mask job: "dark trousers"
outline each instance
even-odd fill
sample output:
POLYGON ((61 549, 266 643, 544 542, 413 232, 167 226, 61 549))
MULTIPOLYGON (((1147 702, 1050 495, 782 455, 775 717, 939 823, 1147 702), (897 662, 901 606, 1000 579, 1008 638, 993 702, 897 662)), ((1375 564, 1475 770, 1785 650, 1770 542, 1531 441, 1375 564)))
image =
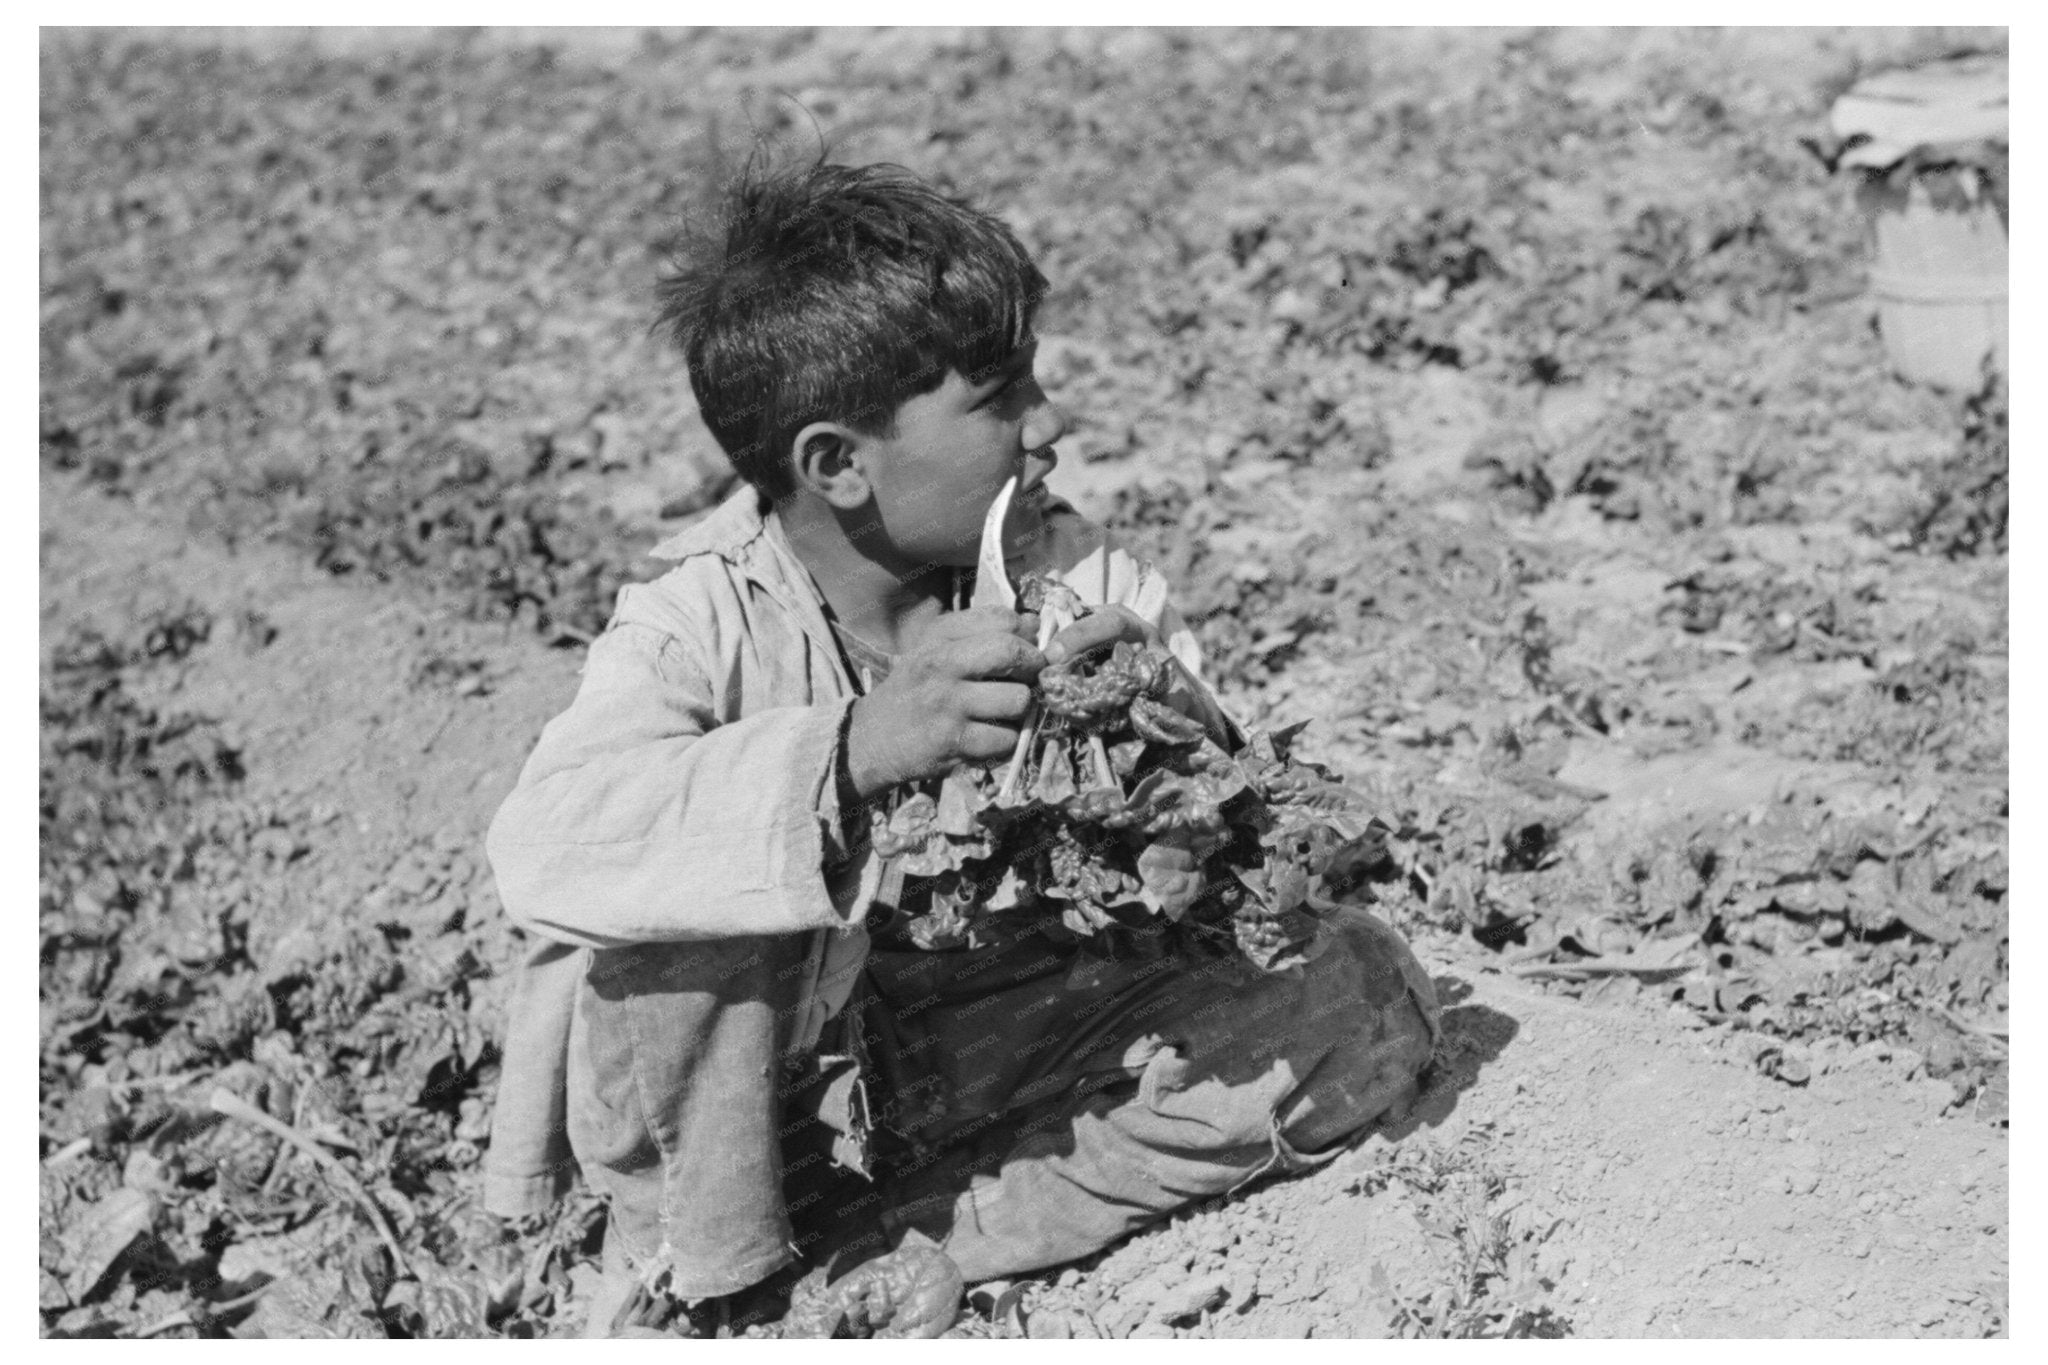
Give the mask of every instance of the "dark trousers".
POLYGON ((789 1055, 804 947, 797 937, 635 947, 595 954, 572 1034, 570 1136, 581 1165, 611 1200, 615 1271, 648 1280, 667 1270, 670 1292, 689 1299, 732 1292, 833 1247, 885 1242, 913 1228, 942 1244, 971 1282, 1038 1269, 1088 1255, 1145 1223, 1273 1169, 1293 1169, 1412 1099, 1436 1041, 1436 1003, 1428 980, 1401 938, 1363 909, 1342 911, 1328 951, 1293 975, 1264 975, 1233 958, 1207 964, 1139 963, 1083 990, 1066 987, 1069 949, 1027 936, 972 953, 872 953, 860 989, 815 1055, 789 1055))

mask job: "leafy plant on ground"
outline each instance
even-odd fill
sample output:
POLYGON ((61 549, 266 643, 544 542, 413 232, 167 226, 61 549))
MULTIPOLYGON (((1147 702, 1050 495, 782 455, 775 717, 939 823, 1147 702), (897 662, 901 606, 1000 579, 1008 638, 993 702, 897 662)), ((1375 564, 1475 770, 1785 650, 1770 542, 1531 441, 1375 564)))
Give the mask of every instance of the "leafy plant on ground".
POLYGON ((1962 405, 1962 437, 1954 457, 1929 471, 1923 479, 1918 504, 1907 517, 1905 530, 1913 546, 1952 557, 2006 552, 2009 515, 2009 439, 2007 386, 2003 375, 1987 366, 1985 384, 1962 405))
POLYGON ((376 918, 325 944, 251 956, 251 929, 292 915, 288 871, 313 855, 309 812, 256 807, 240 795, 241 754, 205 718, 165 714, 137 699, 159 671, 208 646, 214 622, 191 607, 146 618, 121 640, 80 629, 55 642, 41 696, 41 1093, 45 1327, 54 1335, 106 1335, 116 1327, 216 1334, 254 1317, 273 1335, 481 1335, 486 1322, 484 1289, 503 1234, 479 1221, 463 1182, 485 1135, 484 1083, 495 1055, 486 1026, 469 1007, 469 984, 482 969, 462 934, 459 899, 383 899, 361 906, 376 918), (221 1094, 357 1171, 368 1206, 351 1204, 331 1174, 268 1128, 222 1110, 221 1094), (376 1219, 388 1219, 416 1266, 399 1267, 373 1233, 376 1219))
POLYGON ((1412 1339, 1551 1338, 1572 1336, 1571 1324, 1550 1302, 1557 1284, 1545 1273, 1540 1247, 1552 1228, 1534 1220, 1522 1200, 1510 1198, 1507 1179, 1485 1158, 1491 1130, 1475 1124, 1453 1145, 1418 1139, 1374 1150, 1368 1163, 1350 1177, 1349 1189, 1371 1196, 1399 1186, 1411 1201, 1419 1226, 1450 1253, 1453 1269, 1447 1281, 1422 1294, 1403 1287, 1382 1263, 1375 1261, 1368 1271, 1369 1298, 1397 1337, 1412 1339))
MULTIPOLYGON (((917 61, 845 60, 826 34, 651 39, 613 69, 453 40, 369 55, 250 55, 108 32, 47 38, 41 67, 40 430, 45 469, 230 541, 276 538, 323 567, 573 640, 598 628, 643 547, 731 485, 674 364, 645 333, 651 243, 712 178, 713 113, 735 101, 771 131, 801 116, 774 90, 800 87, 843 160, 900 159, 988 202, 1014 224, 1054 283, 1040 329, 1088 349, 1049 385, 1088 421, 1062 448, 1171 475, 1123 494, 1117 519, 1160 562, 1225 694, 1248 715, 1317 718, 1311 739, 1388 824, 1370 890, 1404 928, 1471 933, 1568 992, 1666 995, 1770 1043, 1781 1079, 1824 1042, 1911 1050, 1987 1118, 2004 1088, 2009 971, 2003 623, 1906 632, 1887 614, 1912 568, 1996 597, 2009 538, 2007 394, 1991 387, 1957 408, 1890 381, 1860 297, 1863 223, 1796 143, 1849 74, 1839 44, 1813 73, 1776 83, 1705 38, 1615 61, 1560 32, 1514 35, 1473 66, 1403 57, 1395 34, 1003 32, 917 41, 917 61), (1633 836, 1609 865, 1573 856, 1569 833, 1592 799, 1555 782, 1565 747, 1583 740, 1659 754, 1719 741, 1915 779, 1867 832, 1841 792, 1748 822, 1633 836), (1618 545, 1673 585, 1620 652, 1593 645, 1530 598, 1618 545), (1855 685, 1731 727, 1688 688, 1730 659, 1754 674, 1737 701, 1806 670, 1836 668, 1855 685), (1851 526, 1873 567, 1836 576, 1742 552, 1732 530, 1818 531, 1851 526), (1695 934, 1685 975, 1597 976, 1582 964, 1695 934), (1400 481, 1434 456, 1467 471, 1432 504, 1400 481)), ((435 846, 391 869, 373 935, 327 936, 258 969, 244 937, 320 907, 294 880, 320 857, 321 814, 245 801, 228 727, 151 704, 150 661, 212 646, 208 622, 175 611, 114 641, 64 641, 42 686, 43 1310, 52 1333, 224 1332, 272 1301, 261 1280, 286 1263, 303 1289, 260 1311, 278 1331, 541 1334, 565 1316, 602 1232, 587 1194, 551 1223, 501 1231, 452 1193, 483 1139, 491 1068, 478 980, 496 949, 466 942, 462 858, 435 846), (275 1137, 206 1110, 209 1083, 296 1127, 364 1177, 417 1272, 437 1264, 495 1287, 481 1319, 470 1291, 395 1277, 364 1215, 275 1137)))

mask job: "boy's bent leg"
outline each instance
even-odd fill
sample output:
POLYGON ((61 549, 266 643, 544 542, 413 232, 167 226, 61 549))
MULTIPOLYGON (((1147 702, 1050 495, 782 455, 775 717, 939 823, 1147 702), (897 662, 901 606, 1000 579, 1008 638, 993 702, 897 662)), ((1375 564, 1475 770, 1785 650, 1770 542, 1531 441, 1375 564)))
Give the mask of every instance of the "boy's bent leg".
POLYGON ((791 1010, 801 996, 809 942, 804 934, 690 943, 652 944, 595 953, 572 1030, 570 1139, 589 1180, 607 1196, 610 1212, 608 1239, 649 1279, 667 1273, 667 1291, 685 1300, 728 1294, 758 1282, 794 1258, 782 1186, 783 1054, 792 1032, 791 1010))
POLYGON ((898 1221, 938 1239, 970 1282, 1032 1271, 1082 1257, 1187 1203, 1228 1191, 1261 1174, 1317 1164, 1302 1153, 1327 1148, 1381 1118, 1402 1114, 1415 1096, 1437 1040, 1437 1005, 1428 978, 1398 935, 1362 911, 1340 911, 1329 948, 1297 978, 1270 976, 1229 963, 1179 973, 1130 1011, 1147 1023, 1149 1046, 1122 1058, 1130 1069, 1082 1077, 1084 1087, 1109 1082, 1108 1088, 990 1131, 942 1166, 907 1180, 898 1193, 898 1221))

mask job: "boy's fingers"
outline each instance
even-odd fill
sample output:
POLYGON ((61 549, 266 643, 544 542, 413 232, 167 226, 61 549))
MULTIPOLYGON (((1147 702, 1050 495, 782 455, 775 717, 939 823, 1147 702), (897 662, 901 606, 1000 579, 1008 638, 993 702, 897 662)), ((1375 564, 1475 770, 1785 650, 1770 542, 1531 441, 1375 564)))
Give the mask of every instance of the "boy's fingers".
POLYGON ((1016 729, 971 720, 962 729, 959 747, 960 756, 966 760, 978 763, 988 763, 1009 758, 1016 746, 1016 729))
POLYGON ((1013 682, 988 681, 963 684, 964 709, 967 715, 977 721, 1015 724, 1023 718, 1030 708, 1032 696, 1031 688, 1021 683, 1013 682))
POLYGON ((1120 605, 1098 610, 1066 627, 1049 641, 1044 655, 1050 663, 1058 663, 1106 644, 1124 641, 1140 644, 1148 643, 1156 632, 1140 617, 1120 605))
POLYGON ((1011 679, 1020 681, 1034 679, 1045 664, 1044 656, 1032 645, 1013 634, 979 636, 954 642, 949 651, 949 660, 959 677, 978 679, 1011 679))

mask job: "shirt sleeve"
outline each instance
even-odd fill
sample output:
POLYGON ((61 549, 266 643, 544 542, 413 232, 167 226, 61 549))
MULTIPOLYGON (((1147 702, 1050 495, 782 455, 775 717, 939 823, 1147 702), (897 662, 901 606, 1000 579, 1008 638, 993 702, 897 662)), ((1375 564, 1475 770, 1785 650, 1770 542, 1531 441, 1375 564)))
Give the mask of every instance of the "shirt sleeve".
POLYGON ((622 621, 592 643, 576 699, 546 729, 487 835, 487 850, 508 916, 518 925, 561 941, 592 947, 859 927, 879 881, 879 867, 859 837, 859 811, 846 809, 840 779, 844 736, 852 702, 770 709, 719 724, 710 682, 685 660, 676 637, 644 624, 622 621))

